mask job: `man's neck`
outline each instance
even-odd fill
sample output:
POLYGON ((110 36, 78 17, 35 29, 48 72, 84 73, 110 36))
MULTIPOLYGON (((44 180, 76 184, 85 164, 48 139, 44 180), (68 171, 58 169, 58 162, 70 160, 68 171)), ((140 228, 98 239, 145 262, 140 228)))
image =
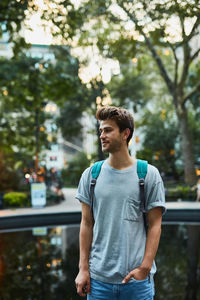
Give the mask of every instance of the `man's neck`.
POLYGON ((110 165, 112 167, 120 170, 128 168, 132 166, 136 161, 137 160, 133 157, 131 157, 128 151, 128 149, 125 149, 125 150, 112 153, 109 154, 108 162, 110 165))

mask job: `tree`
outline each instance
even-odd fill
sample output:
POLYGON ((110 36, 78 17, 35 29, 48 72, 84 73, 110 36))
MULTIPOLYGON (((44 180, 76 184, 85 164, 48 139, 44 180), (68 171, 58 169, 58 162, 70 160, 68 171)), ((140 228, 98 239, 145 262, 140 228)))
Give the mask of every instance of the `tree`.
POLYGON ((1 0, 0 3, 0 38, 4 37, 4 38, 8 43, 12 43, 13 48, 13 52, 14 54, 18 54, 23 48, 28 48, 30 45, 27 44, 23 36, 19 34, 21 30, 25 25, 24 21, 29 18, 30 14, 34 12, 36 8, 34 1, 26 0, 22 0, 18 1, 14 0, 1 0))
POLYGON ((57 119, 57 123, 62 132, 63 137, 67 140, 73 141, 82 138, 82 123, 81 125, 83 111, 85 111, 87 107, 88 103, 88 92, 86 87, 81 81, 78 74, 79 70, 79 61, 71 55, 71 51, 70 47, 64 46, 55 46, 51 47, 54 52, 55 56, 55 61, 49 64, 49 65, 46 77, 47 83, 48 83, 47 88, 48 97, 53 101, 59 105, 60 109, 60 115, 57 119))
POLYGON ((178 159, 179 155, 178 151, 179 145, 177 137, 178 135, 178 131, 176 119, 171 112, 169 108, 166 110, 158 108, 158 111, 153 113, 149 110, 146 110, 143 115, 142 120, 138 125, 142 126, 144 133, 144 139, 142 143, 142 149, 136 153, 141 158, 146 159, 154 165, 159 168, 160 172, 163 172, 167 175, 171 175, 176 179, 180 178, 176 166, 176 160, 178 159))
POLYGON ((0 64, 0 86, 2 91, 1 98, 1 112, 2 116, 1 121, 1 129, 0 133, 1 137, 0 148, 5 150, 7 148, 19 154, 14 156, 19 158, 23 154, 23 162, 27 158, 32 158, 35 154, 36 169, 38 162, 38 156, 43 145, 45 144, 46 138, 44 127, 45 120, 47 116, 43 109, 46 103, 45 86, 45 78, 44 76, 45 68, 40 60, 22 55, 14 59, 1 59, 0 64))
POLYGON ((139 60, 144 53, 151 56, 160 73, 160 78, 165 82, 168 92, 171 97, 175 112, 177 116, 181 146, 182 156, 184 163, 185 182, 190 183, 196 181, 193 145, 191 138, 191 134, 188 123, 188 104, 192 103, 191 98, 199 92, 200 84, 196 79, 194 86, 189 88, 187 84, 191 69, 192 63, 198 61, 198 56, 200 52, 200 48, 195 41, 197 41, 200 30, 200 6, 198 1, 190 1, 186 0, 180 2, 176 0, 164 1, 155 0, 150 2, 147 0, 140 1, 104 0, 84 3, 88 24, 94 24, 88 36, 95 35, 94 43, 101 49, 104 55, 121 60, 123 56, 131 58, 136 56, 139 60), (171 55, 170 65, 165 57, 171 55), (174 26, 177 29, 175 33, 174 26))
POLYGON ((35 168, 38 169, 38 156, 41 152, 41 150, 48 147, 47 137, 45 125, 46 118, 53 118, 55 123, 57 122, 55 115, 48 115, 44 108, 48 101, 52 101, 58 105, 61 109, 61 115, 58 122, 65 138, 70 135, 70 137, 75 136, 80 129, 79 123, 77 124, 81 118, 83 110, 87 107, 85 90, 87 90, 78 77, 78 60, 72 57, 70 51, 69 47, 54 46, 51 50, 54 54, 54 60, 50 61, 45 61, 41 59, 29 57, 22 54, 17 56, 12 59, 0 59, 0 86, 2 93, 0 94, 1 102, 1 110, 0 135, 1 139, 0 144, 2 152, 9 152, 9 155, 13 157, 13 165, 17 160, 23 162, 23 166, 27 166, 27 160, 32 161, 33 156, 35 156, 35 168))
POLYGON ((131 108, 136 112, 141 109, 145 106, 152 95, 151 88, 149 84, 145 79, 144 73, 141 73, 134 63, 132 64, 121 64, 121 70, 120 74, 112 77, 110 82, 108 83, 107 87, 111 96, 113 105, 122 106, 126 108, 131 108))
POLYGON ((62 177, 64 181, 66 186, 72 186, 76 187, 78 184, 80 180, 81 176, 85 169, 89 167, 91 162, 91 160, 90 160, 85 152, 80 152, 76 154, 73 159, 69 161, 67 169, 63 169, 62 172, 62 177))
POLYGON ((2 0, 0 4, 0 25, 1 23, 0 31, 0 35, 1 37, 3 33, 8 33, 9 31, 10 37, 10 38, 13 37, 14 33, 19 31, 21 28, 22 23, 26 15, 26 12, 29 6, 30 2, 31 1, 25 0, 20 1, 10 0, 2 0))
POLYGON ((52 34, 55 38, 55 44, 67 45, 71 45, 72 42, 75 35, 83 25, 85 17, 84 12, 81 8, 77 9, 76 1, 66 0, 50 0, 52 1, 47 0, 43 0, 43 4, 42 9, 39 5, 36 10, 41 12, 42 19, 43 21, 43 25, 49 27, 52 34))

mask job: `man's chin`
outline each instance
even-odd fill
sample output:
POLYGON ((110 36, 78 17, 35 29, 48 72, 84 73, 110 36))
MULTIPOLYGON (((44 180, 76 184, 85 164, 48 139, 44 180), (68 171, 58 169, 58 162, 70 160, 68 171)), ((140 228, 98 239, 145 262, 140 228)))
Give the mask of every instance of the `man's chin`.
POLYGON ((102 147, 102 152, 105 153, 109 152, 109 149, 105 147, 102 147))

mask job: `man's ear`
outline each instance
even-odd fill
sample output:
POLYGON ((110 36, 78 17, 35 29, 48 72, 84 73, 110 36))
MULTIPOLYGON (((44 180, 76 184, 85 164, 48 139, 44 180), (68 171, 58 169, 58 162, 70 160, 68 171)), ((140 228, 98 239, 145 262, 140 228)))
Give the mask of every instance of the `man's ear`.
POLYGON ((128 136, 129 138, 130 133, 130 129, 128 128, 127 127, 124 131, 124 140, 127 140, 128 136))

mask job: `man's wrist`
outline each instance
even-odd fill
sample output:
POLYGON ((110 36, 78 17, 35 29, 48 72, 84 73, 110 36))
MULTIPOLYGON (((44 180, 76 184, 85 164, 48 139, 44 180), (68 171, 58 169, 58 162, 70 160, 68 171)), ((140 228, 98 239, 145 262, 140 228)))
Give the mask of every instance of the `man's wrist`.
POLYGON ((151 270, 151 266, 149 265, 141 265, 139 268, 144 272, 148 274, 149 274, 151 270))
POLYGON ((89 267, 88 264, 83 264, 85 265, 80 264, 79 266, 79 270, 82 271, 89 271, 89 267))

